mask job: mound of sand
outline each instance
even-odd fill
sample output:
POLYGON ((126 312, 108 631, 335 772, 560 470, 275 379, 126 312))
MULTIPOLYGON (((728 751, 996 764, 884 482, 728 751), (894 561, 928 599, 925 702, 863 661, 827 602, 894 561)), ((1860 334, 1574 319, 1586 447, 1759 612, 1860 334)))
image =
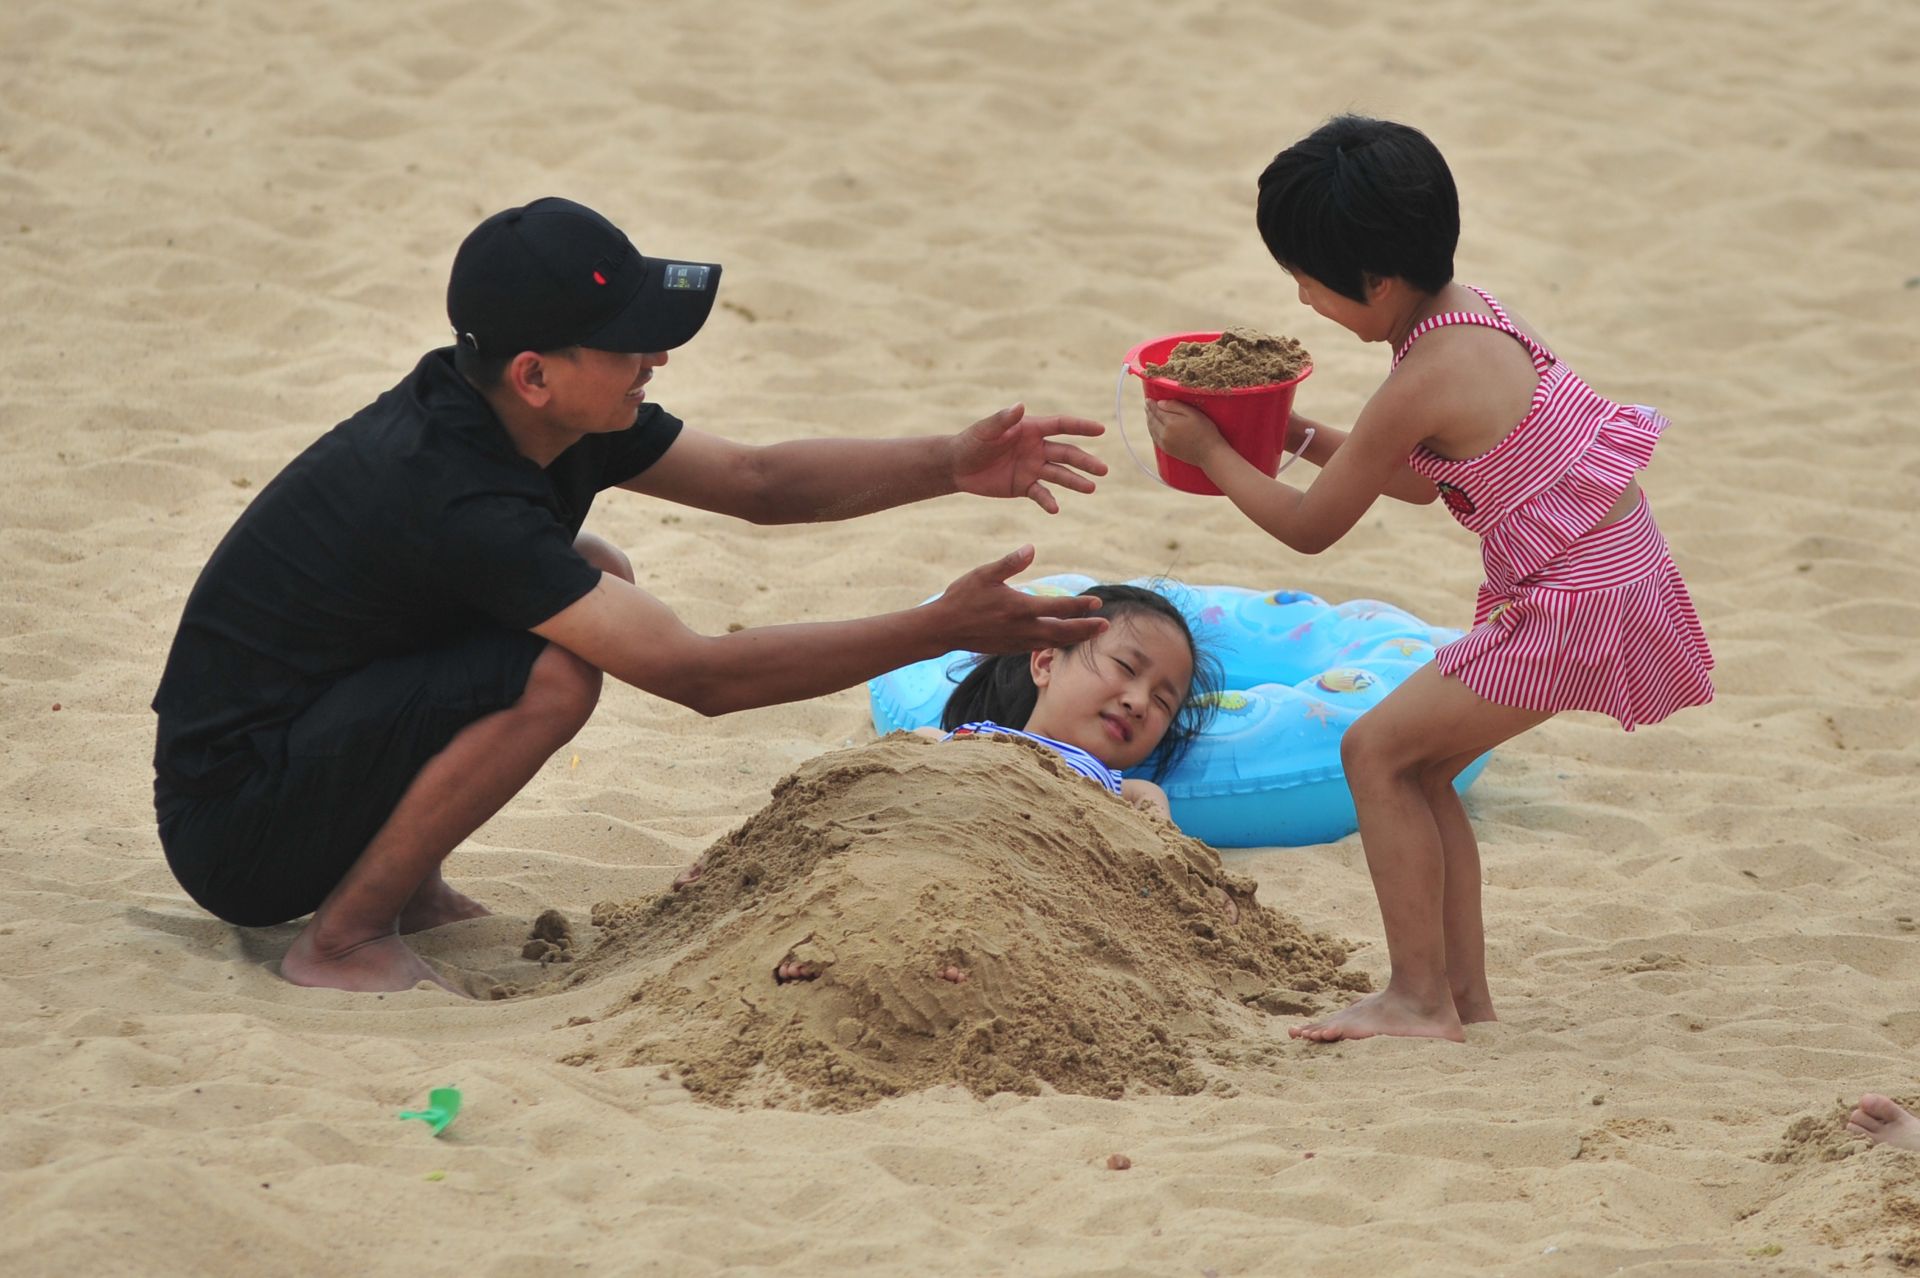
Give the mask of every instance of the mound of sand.
POLYGON ((1256 902, 1253 883, 1226 871, 1214 851, 1069 772, 1048 750, 1003 738, 940 744, 898 735, 811 761, 777 784, 770 804, 707 851, 705 876, 690 887, 646 901, 595 906, 599 940, 567 980, 624 979, 631 994, 607 1017, 615 1031, 569 1061, 604 1065, 671 1064, 694 1094, 719 1102, 847 1110, 936 1085, 959 1084, 980 1095, 1041 1089, 1117 1098, 1138 1091, 1185 1094, 1205 1089, 1208 1050, 1270 1033, 1263 1016, 1317 1010, 1320 991, 1369 989, 1365 975, 1342 971, 1349 947, 1256 902), (818 978, 781 983, 776 967, 804 962, 818 978))

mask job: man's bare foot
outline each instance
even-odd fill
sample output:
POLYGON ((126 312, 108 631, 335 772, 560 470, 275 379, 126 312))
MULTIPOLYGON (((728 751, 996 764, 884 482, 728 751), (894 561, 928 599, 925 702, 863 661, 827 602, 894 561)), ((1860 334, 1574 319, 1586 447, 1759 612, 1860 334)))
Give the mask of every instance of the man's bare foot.
POLYGON ((1861 1096, 1857 1106, 1849 1116, 1848 1130, 1874 1144, 1884 1144, 1909 1151, 1920 1152, 1920 1118, 1885 1096, 1869 1093, 1861 1096))
POLYGON ((672 882, 670 890, 678 890, 700 880, 704 875, 706 868, 704 859, 697 859, 680 872, 672 882))
POLYGON ((398 929, 403 934, 414 933, 462 920, 489 916, 491 912, 478 902, 451 887, 436 871, 411 897, 399 916, 398 929))
POLYGON ((779 964, 774 970, 774 978, 778 984, 816 980, 820 974, 810 963, 797 961, 789 961, 779 964))
POLYGON ((970 979, 970 972, 958 966, 949 964, 940 969, 937 974, 940 979, 957 984, 967 983, 970 979))
POLYGON ((1328 1018, 1289 1030, 1289 1036, 1315 1042, 1330 1042, 1383 1035, 1440 1038, 1458 1042, 1465 1041, 1460 1020, 1450 999, 1435 1009, 1415 1003, 1395 993, 1390 984, 1388 989, 1368 996, 1328 1018))
POLYGON ((354 992, 394 992, 410 990, 424 980, 454 993, 461 994, 394 934, 374 937, 333 953, 322 954, 313 939, 311 925, 297 937, 281 962, 281 977, 298 986, 339 989, 354 992))

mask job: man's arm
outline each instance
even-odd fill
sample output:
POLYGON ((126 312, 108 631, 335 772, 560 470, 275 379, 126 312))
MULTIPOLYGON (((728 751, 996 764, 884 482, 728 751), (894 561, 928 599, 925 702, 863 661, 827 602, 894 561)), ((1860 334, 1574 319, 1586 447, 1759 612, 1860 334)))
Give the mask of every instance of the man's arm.
POLYGON ((771 626, 708 637, 692 631, 663 603, 618 576, 604 573, 593 591, 532 630, 614 677, 709 716, 814 697, 847 688, 899 666, 954 650, 1013 652, 1079 643, 1100 633, 1108 623, 1090 614, 1099 602, 1086 596, 1043 598, 1009 588, 1004 582, 1033 562, 1030 545, 961 576, 938 599, 912 609, 856 620, 771 626))
POLYGON ((687 427, 657 462, 621 486, 626 489, 763 524, 841 520, 953 492, 1031 499, 1052 514, 1058 510, 1050 484, 1085 493, 1094 490, 1093 476, 1106 474, 1106 464, 1059 436, 1091 437, 1104 433, 1100 423, 1064 416, 1026 418, 1023 405, 1014 405, 954 435, 880 440, 811 439, 753 448, 687 427))

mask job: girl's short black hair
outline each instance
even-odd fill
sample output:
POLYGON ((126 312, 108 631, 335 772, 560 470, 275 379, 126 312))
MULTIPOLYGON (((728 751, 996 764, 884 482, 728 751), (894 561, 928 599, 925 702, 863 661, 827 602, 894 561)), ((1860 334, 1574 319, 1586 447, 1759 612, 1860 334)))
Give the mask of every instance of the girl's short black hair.
MULTIPOLYGON (((1164 738, 1139 766, 1150 769, 1150 778, 1158 782, 1171 769, 1211 720, 1222 678, 1218 659, 1198 647, 1186 618, 1173 603, 1157 591, 1131 585, 1107 584, 1093 586, 1079 593, 1101 599, 1100 615, 1116 626, 1132 616, 1154 616, 1171 624, 1185 641, 1192 657, 1193 671, 1187 698, 1175 711, 1164 738)), ((968 671, 947 700, 940 724, 947 732, 967 723, 987 720, 1009 728, 1024 729, 1036 705, 1039 691, 1031 679, 1030 653, 975 656, 968 671)))
POLYGON ((1436 293, 1453 279, 1453 257, 1459 234, 1458 198, 1454 180, 1440 152, 1423 133, 1407 125, 1353 115, 1337 116, 1277 155, 1261 174, 1258 185, 1257 223, 1264 243, 1282 268, 1306 274, 1344 296, 1364 303, 1367 278, 1399 277, 1427 293, 1436 293))

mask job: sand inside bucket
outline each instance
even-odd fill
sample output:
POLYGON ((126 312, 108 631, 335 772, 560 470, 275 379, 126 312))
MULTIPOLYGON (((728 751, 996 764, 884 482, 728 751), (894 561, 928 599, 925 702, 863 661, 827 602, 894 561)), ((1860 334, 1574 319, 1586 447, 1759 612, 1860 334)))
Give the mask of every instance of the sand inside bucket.
POLYGON ((1288 382, 1299 376, 1311 363, 1310 355, 1298 341, 1245 328, 1231 328, 1213 342, 1179 342, 1163 364, 1147 364, 1144 370, 1149 376, 1165 378, 1195 390, 1226 390, 1288 382))
POLYGON ((1216 852, 1072 773, 1046 749, 996 737, 940 744, 898 734, 810 761, 779 782, 764 809, 707 850, 705 877, 675 893, 594 907, 598 939, 564 983, 605 982, 611 1001, 589 1047, 564 1058, 574 1066, 668 1068, 695 1097, 720 1104, 845 1111, 925 1088, 955 1084, 981 1096, 1054 1090, 1108 1098, 1225 1089, 1216 1066, 1277 1049, 1273 1020, 1343 1004, 1371 986, 1363 973, 1343 969, 1350 947, 1256 901, 1254 883, 1225 869, 1216 852), (818 979, 777 982, 776 967, 805 962, 818 979))

